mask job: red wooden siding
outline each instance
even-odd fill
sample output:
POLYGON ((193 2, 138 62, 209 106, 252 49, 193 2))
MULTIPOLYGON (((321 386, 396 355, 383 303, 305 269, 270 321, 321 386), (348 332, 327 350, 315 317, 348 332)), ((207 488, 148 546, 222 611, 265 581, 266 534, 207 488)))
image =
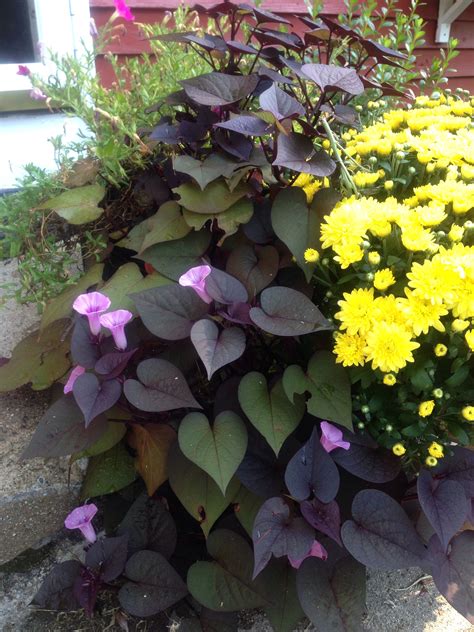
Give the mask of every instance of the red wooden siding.
MULTIPOLYGON (((468 89, 474 94, 474 3, 460 17, 451 27, 451 36, 459 39, 460 54, 455 60, 452 66, 457 72, 450 74, 449 87, 454 88, 459 86, 468 89)), ((430 0, 419 11, 427 22, 426 29, 426 44, 418 51, 418 60, 420 65, 426 66, 442 45, 435 43, 436 24, 438 12, 438 0, 430 0)), ((127 0, 138 23, 152 23, 162 20, 163 12, 177 7, 180 0, 127 0)), ((148 50, 148 45, 141 37, 136 25, 131 23, 126 25, 126 33, 119 44, 112 47, 111 51, 120 55, 135 55, 148 50)), ((262 6, 290 18, 294 16, 297 24, 296 15, 306 13, 305 0, 267 0, 262 6)), ((113 0, 90 0, 91 14, 98 26, 105 23, 113 10, 114 6, 113 0)), ((325 0, 324 11, 328 16, 337 15, 345 10, 344 0, 325 0)), ((109 64, 100 57, 96 65, 106 84, 110 84, 112 80, 109 64)), ((218 0, 199 0, 199 4, 210 6, 216 4, 218 0)), ((399 6, 408 8, 410 0, 400 0, 399 6)))

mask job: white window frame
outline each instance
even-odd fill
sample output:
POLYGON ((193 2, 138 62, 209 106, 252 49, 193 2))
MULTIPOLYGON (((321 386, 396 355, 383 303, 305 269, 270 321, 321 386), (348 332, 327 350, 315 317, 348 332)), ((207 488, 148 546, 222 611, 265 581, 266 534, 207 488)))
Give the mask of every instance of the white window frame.
MULTIPOLYGON (((47 77, 53 69, 47 58, 47 49, 62 54, 80 55, 83 46, 90 47, 91 43, 90 30, 90 23, 89 0, 33 0, 35 8, 38 39, 45 56, 44 63, 22 62, 33 72, 47 77)), ((14 64, 0 64, 0 100, 2 93, 9 92, 28 91, 32 88, 28 77, 17 75, 18 63, 14 64)))

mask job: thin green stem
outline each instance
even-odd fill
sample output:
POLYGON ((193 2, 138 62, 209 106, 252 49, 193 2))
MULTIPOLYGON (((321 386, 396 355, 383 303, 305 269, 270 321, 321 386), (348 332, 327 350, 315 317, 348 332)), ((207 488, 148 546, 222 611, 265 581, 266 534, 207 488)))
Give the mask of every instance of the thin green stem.
POLYGON ((347 188, 351 191, 357 196, 358 194, 358 190, 350 174, 345 165, 337 146, 337 143, 334 136, 332 131, 325 117, 321 117, 321 122, 325 130, 335 157, 339 164, 341 169, 341 173, 342 179, 347 188))

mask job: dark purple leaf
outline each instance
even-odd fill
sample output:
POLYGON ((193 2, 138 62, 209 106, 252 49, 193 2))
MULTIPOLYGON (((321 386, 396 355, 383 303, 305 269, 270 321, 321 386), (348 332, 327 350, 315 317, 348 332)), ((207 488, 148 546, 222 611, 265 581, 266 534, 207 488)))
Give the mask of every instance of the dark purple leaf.
POLYGON ((240 53, 251 54, 256 55, 259 51, 254 47, 235 40, 226 41, 228 49, 234 52, 240 53))
POLYGON ((302 116, 306 113, 304 107, 293 97, 289 95, 274 84, 272 86, 260 95, 259 101, 262 109, 271 113, 279 121, 287 118, 291 118, 297 116, 302 116))
POLYGON ((87 369, 92 369, 101 356, 98 340, 90 332, 88 321, 86 317, 79 317, 76 321, 71 340, 71 354, 74 364, 80 365, 87 369))
POLYGON ((203 37, 200 37, 194 34, 190 34, 185 36, 185 41, 188 42, 193 43, 208 51, 218 50, 217 51, 225 52, 227 48, 226 42, 221 37, 204 33, 203 37))
POLYGON ((314 530, 301 518, 293 518, 290 514, 290 508, 282 498, 276 497, 268 500, 263 504, 258 513, 255 520, 252 537, 254 545, 255 564, 253 578, 257 576, 265 567, 271 559, 272 554, 276 557, 288 556, 294 559, 302 559, 310 549, 314 541, 314 530))
POLYGON ((386 483, 395 479, 398 475, 401 468, 400 459, 395 456, 392 452, 378 446, 368 435, 354 434, 344 428, 341 428, 345 440, 350 442, 351 446, 349 450, 336 449, 331 454, 333 459, 338 465, 354 475, 366 481, 374 483, 386 483))
POLYGON ((236 471, 236 476, 246 488, 256 495, 266 499, 280 494, 284 487, 283 472, 283 467, 287 460, 284 446, 277 459, 267 442, 253 431, 250 431, 246 455, 236 471))
POLYGON ((327 64, 304 64, 301 70, 306 77, 318 85, 322 91, 329 90, 337 90, 346 92, 353 95, 358 95, 363 93, 364 87, 360 77, 354 69, 327 64))
POLYGON ((264 290, 260 297, 260 306, 250 309, 250 317, 255 325, 269 333, 280 336, 297 336, 330 329, 330 325, 315 305, 303 294, 290 288, 280 287, 271 287, 264 290))
POLYGON ((417 483, 418 499, 425 514, 438 536, 445 551, 451 539, 463 525, 470 509, 470 505, 462 486, 459 482, 453 480, 433 478, 430 472, 425 469, 421 469, 417 483))
POLYGON ((211 273, 206 279, 206 291, 212 298, 220 303, 226 304, 239 303, 244 303, 248 301, 248 296, 247 291, 242 283, 238 279, 223 271, 213 267, 211 273))
POLYGON ((239 115, 233 117, 227 121, 222 123, 218 123, 213 126, 216 127, 251 136, 261 136, 267 134, 272 128, 272 126, 259 117, 250 115, 239 115))
POLYGON ((188 143, 193 143, 201 141, 205 138, 209 128, 205 126, 198 124, 197 122, 184 120, 179 123, 178 130, 178 138, 188 143))
POLYGON ((191 79, 183 80, 180 82, 188 96, 196 102, 203 105, 212 106, 219 106, 232 104, 248 96, 256 88, 258 81, 258 75, 231 75, 219 72, 211 72, 191 79))
POLYGON ((117 530, 117 534, 128 536, 128 551, 132 554, 145 549, 158 552, 168 559, 173 554, 176 547, 177 537, 176 527, 172 516, 161 501, 150 498, 144 492, 135 501, 128 511, 117 530))
POLYGON ((412 523, 398 502, 380 490, 363 490, 356 495, 352 507, 353 520, 346 521, 342 526, 341 535, 344 545, 357 560, 368 567, 389 570, 424 565, 426 554, 423 544, 412 523))
POLYGON ((247 325, 251 325, 253 323, 250 319, 249 312, 252 306, 248 303, 232 303, 234 304, 228 305, 226 309, 220 310, 218 311, 219 315, 230 321, 234 323, 247 325))
POLYGON ((32 604, 45 609, 54 610, 73 610, 77 609, 79 604, 74 594, 73 590, 75 582, 81 570, 82 565, 79 561, 73 560, 69 560, 55 566, 43 582, 39 590, 32 600, 32 604))
POLYGON ((328 503, 323 503, 316 498, 310 501, 303 501, 300 506, 301 513, 308 523, 314 528, 333 539, 336 543, 342 546, 342 542, 340 536, 341 523, 339 507, 338 503, 334 500, 328 503))
POLYGON ((326 43, 330 39, 331 35, 330 30, 322 26, 306 32, 304 34, 305 44, 306 42, 307 46, 311 46, 316 43, 317 44, 326 43))
POLYGON ((237 612, 219 612, 203 607, 200 614, 200 623, 202 628, 202 632, 237 632, 238 630, 239 617, 237 612))
POLYGON ((278 147, 276 159, 274 160, 273 165, 284 167, 296 171, 313 175, 319 177, 325 177, 331 175, 337 166, 330 156, 323 150, 316 152, 311 139, 302 134, 292 132, 286 136, 281 133, 278 139, 278 147))
POLYGON ((163 123, 156 126, 151 133, 149 137, 150 140, 154 140, 168 144, 173 145, 178 144, 179 140, 178 126, 165 123, 163 123))
POLYGON ((159 552, 143 550, 136 553, 128 560, 125 570, 125 576, 132 581, 125 583, 121 588, 118 595, 121 606, 129 613, 138 617, 149 617, 172 606, 185 597, 188 592, 186 586, 178 574, 163 556, 159 552))
POLYGON ((254 7, 252 10, 258 24, 271 23, 275 23, 282 24, 291 25, 291 22, 281 16, 269 11, 260 8, 254 7))
POLYGON ((454 608, 472 624, 474 624, 474 593, 473 588, 474 566, 474 531, 464 531, 452 540, 447 555, 439 539, 435 534, 431 539, 429 545, 430 560, 432 564, 431 572, 436 586, 440 592, 454 608))
POLYGON ((105 538, 96 542, 87 550, 85 558, 85 563, 87 567, 96 571, 99 575, 101 580, 105 582, 110 582, 117 578, 123 571, 127 558, 127 536, 118 536, 120 537, 105 538))
POLYGON ((329 455, 321 445, 316 427, 307 443, 295 454, 288 464, 285 474, 285 482, 290 493, 293 497, 300 501, 304 500, 313 494, 322 502, 328 503, 334 499, 338 491, 340 480, 338 469, 329 455))
POLYGON ((369 55, 378 59, 382 56, 385 57, 394 57, 400 59, 408 59, 407 55, 397 50, 392 49, 385 46, 377 42, 367 39, 363 39, 361 43, 369 55))
POLYGON ((252 141, 240 134, 233 132, 225 132, 218 129, 215 134, 215 140, 219 147, 231 155, 241 160, 249 160, 253 147, 252 141))
POLYGON ((258 244, 265 244, 271 241, 275 237, 271 222, 271 206, 269 200, 266 199, 262 202, 257 203, 254 199, 254 212, 249 222, 243 225, 243 230, 247 238, 258 244))
POLYGON ((251 300, 260 292, 274 281, 278 272, 279 266, 279 254, 276 248, 272 246, 253 246, 250 244, 244 244, 232 250, 226 264, 226 270, 243 283, 247 290, 251 300))
POLYGON ((286 49, 289 49, 299 51, 303 48, 304 44, 300 37, 293 33, 286 33, 270 29, 256 29, 252 35, 264 46, 271 44, 277 46, 282 46, 286 49))
POLYGON ((292 57, 288 57, 280 56, 279 58, 282 64, 291 70, 295 74, 301 78, 307 79, 301 70, 303 65, 292 57))
POLYGON ((83 567, 75 581, 73 588, 74 595, 80 605, 84 610, 88 618, 92 617, 101 583, 97 575, 93 571, 83 567))
POLYGON ((124 352, 114 352, 106 354, 99 359, 95 365, 94 369, 99 375, 103 375, 108 380, 112 379, 121 375, 125 369, 129 361, 135 353, 136 349, 124 352))
POLYGON ((366 568, 348 555, 336 562, 332 570, 327 563, 317 558, 311 558, 304 561, 297 574, 297 586, 298 594, 303 610, 312 623, 316 624, 319 632, 360 632, 363 628, 363 619, 366 612, 366 568))
POLYGON ((21 456, 22 459, 41 457, 45 458, 65 456, 79 452, 88 448, 98 441, 107 429, 107 419, 101 416, 93 420, 89 426, 85 427, 83 416, 72 395, 67 395, 56 401, 46 412, 40 421, 29 444, 21 456))
POLYGON ((263 66, 258 69, 258 74, 269 79, 274 82, 279 83, 290 85, 294 83, 292 79, 288 77, 283 75, 280 73, 265 66, 263 66))
POLYGON ((216 324, 212 320, 204 319, 195 323, 192 328, 190 336, 198 354, 202 361, 206 369, 209 381, 215 372, 222 367, 238 359, 245 352, 246 340, 243 330, 237 327, 233 327, 224 329, 220 332, 216 324))
POLYGON ((357 124, 358 120, 358 115, 356 111, 351 107, 347 105, 341 104, 336 104, 334 107, 334 114, 337 120, 344 124, 353 126, 357 124))
POLYGON ((197 294, 192 288, 173 284, 155 288, 136 293, 130 295, 136 306, 141 319, 149 331, 155 335, 166 340, 180 340, 188 337, 194 322, 200 319, 207 314, 209 307, 197 294))
POLYGON ((117 379, 100 382, 94 374, 90 373, 84 373, 75 380, 73 387, 73 393, 77 403, 83 413, 86 427, 90 424, 91 421, 114 406, 120 397, 122 390, 122 385, 117 379))
POLYGON ((124 393, 129 402, 137 408, 147 412, 160 412, 189 407, 194 408, 202 408, 194 398, 182 373, 170 362, 156 358, 150 358, 141 362, 137 368, 137 375, 140 381, 132 379, 126 380, 124 384, 124 393))
POLYGON ((436 477, 440 477, 460 483, 464 489, 467 497, 474 497, 474 451, 457 446, 453 447, 453 455, 444 458, 434 471, 436 477))

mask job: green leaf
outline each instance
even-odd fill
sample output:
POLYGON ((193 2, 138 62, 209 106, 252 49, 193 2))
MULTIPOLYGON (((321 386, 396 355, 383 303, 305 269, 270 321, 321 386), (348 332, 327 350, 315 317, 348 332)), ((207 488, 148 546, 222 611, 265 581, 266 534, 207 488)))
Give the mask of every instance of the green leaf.
POLYGON ((42 390, 47 388, 66 373, 70 366, 69 356, 70 338, 67 334, 68 320, 61 320, 51 324, 41 332, 36 331, 25 338, 14 348, 10 360, 0 367, 0 392, 7 392, 31 382, 33 390, 42 390))
POLYGON ((229 483, 243 459, 247 446, 247 431, 245 425, 239 416, 230 410, 218 414, 211 428, 206 416, 201 413, 190 413, 184 417, 179 427, 178 438, 181 450, 185 456, 212 477, 224 495, 229 483))
POLYGON ((188 211, 208 215, 219 214, 228 209, 250 191, 246 185, 239 185, 231 192, 225 180, 218 180, 207 185, 203 191, 199 186, 191 182, 186 183, 172 190, 180 197, 179 203, 188 211))
POLYGON ((126 425, 122 423, 112 422, 107 422, 107 428, 102 436, 90 447, 71 456, 71 462, 74 462, 82 458, 89 458, 100 454, 109 450, 122 440, 126 432, 126 425))
POLYGON ((227 493, 224 497, 218 487, 208 475, 184 456, 177 443, 171 448, 168 460, 168 469, 169 481, 172 489, 184 507, 200 524, 202 530, 207 537, 214 523, 233 500, 239 489, 239 484, 237 480, 233 479, 227 489, 227 493))
POLYGON ((211 182, 222 176, 228 178, 232 175, 234 171, 239 165, 227 157, 213 153, 203 161, 197 160, 189 156, 177 156, 173 158, 173 166, 174 170, 189 175, 197 182, 202 190, 211 182))
POLYGON ((268 567, 266 568, 261 577, 264 582, 270 604, 264 608, 272 626, 274 632, 292 632, 297 629, 298 622, 305 616, 300 604, 296 587, 296 571, 289 564, 286 559, 272 559, 268 567))
POLYGON ((272 226, 277 236, 286 244, 304 273, 307 281, 310 282, 316 264, 304 262, 304 253, 307 248, 319 249, 319 217, 313 205, 308 206, 305 192, 298 187, 289 187, 280 191, 275 198, 272 208, 271 215, 272 226))
POLYGON ((183 211, 183 215, 187 224, 197 230, 201 229, 208 221, 216 222, 220 229, 224 231, 225 235, 221 240, 220 243, 227 237, 235 233, 238 229, 239 225, 247 223, 251 218, 253 214, 253 206, 249 199, 244 199, 237 202, 228 209, 218 214, 206 214, 191 212, 185 209, 183 211))
POLYGON ((252 537, 253 525, 257 514, 265 499, 254 494, 242 485, 234 500, 235 504, 235 514, 240 523, 250 537, 252 537))
POLYGON ((141 250, 141 246, 148 232, 149 228, 149 220, 152 218, 147 218, 133 227, 126 236, 116 243, 117 246, 130 249, 138 252, 141 250))
POLYGON ((318 351, 311 357, 305 374, 300 366, 292 365, 285 370, 283 377, 283 386, 287 397, 293 400, 295 394, 302 394, 307 391, 312 395, 306 402, 308 412, 317 417, 340 424, 352 430, 352 405, 349 375, 344 368, 336 363, 333 354, 328 351, 318 351))
POLYGON ((143 277, 137 264, 129 262, 119 268, 115 273, 104 285, 99 291, 110 299, 111 303, 109 310, 124 309, 128 310, 136 314, 136 309, 134 303, 127 295, 135 291, 137 287, 142 281, 143 277))
POLYGON ((207 541, 207 547, 210 555, 214 558, 214 562, 195 562, 188 571, 187 580, 188 588, 193 597, 204 606, 213 610, 224 612, 229 612, 260 607, 268 603, 264 582, 259 578, 252 582, 253 562, 253 555, 250 547, 243 538, 230 530, 220 529, 211 533, 207 541))
POLYGON ((81 498, 84 499, 113 493, 122 489, 132 483, 137 477, 133 458, 126 449, 123 443, 118 443, 109 450, 91 458, 89 462, 88 467, 81 492, 81 498))
POLYGON ((37 208, 42 209, 52 209, 61 217, 71 224, 76 225, 86 224, 96 220, 103 214, 104 210, 97 205, 103 198, 106 192, 105 187, 99 184, 93 184, 65 191, 61 194, 47 201, 37 208))
POLYGON ((101 283, 104 266, 103 264, 95 264, 73 285, 68 287, 56 297, 46 305, 41 322, 40 331, 43 331, 47 326, 53 322, 70 316, 72 312, 72 305, 76 297, 87 291, 87 289, 101 283))
POLYGON ((285 393, 282 381, 278 381, 269 393, 265 376, 257 372, 250 372, 243 377, 239 385, 238 394, 240 404, 245 414, 259 432, 264 436, 268 443, 277 455, 286 439, 297 427, 303 416, 305 408, 303 399, 297 397, 294 402, 289 399, 285 393))
POLYGON ((207 250, 211 240, 211 234, 208 230, 203 230, 198 232, 194 231, 190 233, 182 239, 165 242, 152 246, 142 253, 138 258, 152 265, 158 272, 171 279, 177 281, 181 275, 191 268, 196 266, 202 263, 202 257, 207 250))
POLYGON ((148 219, 148 230, 141 245, 139 252, 142 252, 154 244, 183 238, 189 233, 191 229, 184 219, 179 204, 174 201, 168 201, 161 206, 156 214, 148 219))

